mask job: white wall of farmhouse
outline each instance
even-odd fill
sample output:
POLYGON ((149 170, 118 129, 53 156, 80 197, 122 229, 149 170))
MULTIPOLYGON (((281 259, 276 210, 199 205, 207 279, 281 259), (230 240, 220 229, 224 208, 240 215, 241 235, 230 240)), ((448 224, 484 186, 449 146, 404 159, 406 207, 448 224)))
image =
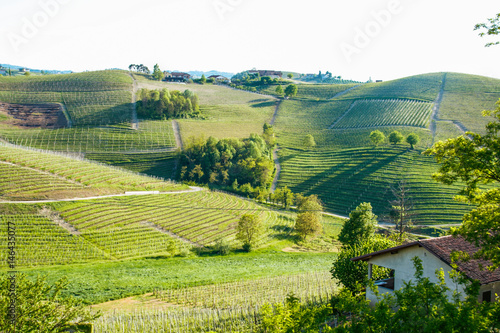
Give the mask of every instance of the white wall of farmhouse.
MULTIPOLYGON (((378 255, 368 260, 367 263, 384 267, 389 268, 394 270, 394 290, 404 287, 404 281, 414 280, 415 269, 414 268, 412 258, 418 257, 422 260, 423 270, 423 276, 428 277, 431 282, 437 283, 438 279, 435 274, 436 270, 440 270, 442 268, 445 274, 445 281, 450 290, 449 295, 450 297, 455 289, 464 294, 463 287, 453 282, 448 273, 453 269, 443 261, 438 258, 423 247, 417 245, 406 248, 399 249, 397 253, 387 253, 378 255)), ((366 293, 366 297, 373 304, 377 300, 372 291, 368 289, 366 293)), ((380 294, 388 292, 391 293, 394 291, 383 287, 379 287, 380 294)))

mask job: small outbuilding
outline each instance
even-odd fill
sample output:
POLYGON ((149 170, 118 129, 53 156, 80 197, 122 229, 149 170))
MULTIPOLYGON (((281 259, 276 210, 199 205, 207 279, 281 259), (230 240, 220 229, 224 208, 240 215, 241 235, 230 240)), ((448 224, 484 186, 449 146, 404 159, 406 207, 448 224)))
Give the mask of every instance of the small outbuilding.
MULTIPOLYGON (((451 252, 462 251, 472 257, 479 250, 475 245, 467 241, 462 237, 445 236, 437 238, 421 240, 352 258, 353 261, 364 261, 368 263, 368 276, 371 280, 372 270, 374 265, 390 269, 390 278, 374 282, 381 293, 391 293, 403 287, 405 281, 413 280, 415 271, 413 265, 412 258, 419 257, 422 261, 424 277, 428 277, 431 282, 438 282, 435 271, 442 268, 445 274, 445 282, 452 291, 457 290, 464 294, 463 287, 455 283, 450 277, 449 273, 452 269, 451 252)), ((479 259, 472 259, 465 262, 457 262, 457 269, 471 279, 478 280, 480 284, 479 301, 486 302, 495 301, 496 297, 500 297, 500 268, 493 271, 486 269, 492 262, 479 259)), ((373 303, 378 300, 372 291, 368 289, 365 297, 373 303)))

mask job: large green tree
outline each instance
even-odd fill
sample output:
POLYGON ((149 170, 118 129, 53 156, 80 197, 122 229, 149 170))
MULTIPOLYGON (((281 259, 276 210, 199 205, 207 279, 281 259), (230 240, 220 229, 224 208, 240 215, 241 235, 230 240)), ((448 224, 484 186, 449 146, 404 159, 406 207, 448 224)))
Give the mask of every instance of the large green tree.
POLYGON ((418 135, 414 133, 411 133, 407 136, 406 141, 409 145, 410 144, 412 150, 413 150, 415 145, 417 145, 420 141, 420 139, 418 135))
POLYGON ((243 214, 238 222, 236 230, 237 230, 236 239, 242 242, 244 250, 249 252, 254 244, 257 238, 262 232, 262 220, 260 216, 255 214, 243 214))
POLYGON ((439 171, 433 175, 434 179, 445 184, 459 183, 464 185, 456 199, 472 204, 474 208, 463 217, 463 224, 453 233, 462 235, 465 239, 477 245, 480 249, 475 256, 491 260, 495 268, 500 266, 500 184, 500 99, 495 110, 484 112, 485 115, 493 116, 495 120, 488 122, 485 135, 469 132, 462 136, 442 142, 435 143, 432 148, 428 149, 425 153, 433 156, 440 165, 439 171))
POLYGON ((377 222, 377 216, 373 214, 371 204, 366 202, 360 204, 356 209, 349 214, 349 219, 346 220, 337 239, 345 245, 351 245, 360 244, 372 238, 374 234, 377 222))
POLYGON ((309 235, 316 235, 322 232, 322 226, 321 222, 322 218, 323 205, 316 195, 312 195, 307 197, 300 197, 300 203, 298 206, 299 213, 296 218, 295 227, 296 232, 305 240, 309 235))
POLYGON ((385 136, 381 131, 377 130, 370 132, 369 138, 376 147, 379 144, 384 142, 385 140, 385 136))
POLYGON ((389 134, 389 142, 393 144, 398 144, 403 141, 404 138, 402 134, 398 131, 394 131, 389 134))
POLYGON ((158 81, 161 81, 163 78, 163 73, 160 68, 158 64, 155 64, 154 66, 153 75, 154 79, 158 81))
POLYGON ((286 97, 293 97, 297 95, 298 89, 297 85, 293 84, 291 84, 287 86, 284 91, 286 97))

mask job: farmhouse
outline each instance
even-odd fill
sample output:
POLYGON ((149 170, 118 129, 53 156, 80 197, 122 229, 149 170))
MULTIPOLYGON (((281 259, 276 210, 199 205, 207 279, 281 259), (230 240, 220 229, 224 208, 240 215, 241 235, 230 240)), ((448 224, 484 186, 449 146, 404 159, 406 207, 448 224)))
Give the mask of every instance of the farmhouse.
POLYGON ((277 78, 282 78, 283 74, 281 71, 267 70, 251 70, 247 72, 250 74, 256 74, 258 73, 260 77, 268 76, 269 77, 272 79, 277 78))
POLYGON ((168 73, 170 72, 164 72, 164 81, 173 81, 182 82, 186 81, 191 78, 191 75, 187 73, 181 72, 174 72, 168 73))
MULTIPOLYGON (((462 251, 467 253, 471 256, 477 252, 478 248, 461 237, 446 236, 437 238, 421 240, 357 257, 350 259, 354 261, 362 260, 368 262, 368 276, 371 280, 372 270, 374 265, 391 269, 391 277, 383 280, 375 281, 380 293, 392 292, 403 287, 404 282, 413 279, 415 270, 411 258, 418 257, 422 260, 424 278, 428 277, 431 282, 438 282, 435 271, 442 268, 445 274, 445 282, 450 289, 459 291, 464 294, 463 287, 455 283, 450 277, 449 273, 452 269, 451 255, 453 251, 462 251)), ((471 279, 478 280, 481 286, 478 297, 480 301, 490 302, 496 300, 495 294, 500 295, 500 268, 494 271, 490 271, 485 268, 492 263, 484 260, 471 259, 467 262, 457 262, 458 270, 471 279)), ((373 304, 377 299, 371 290, 367 290, 366 296, 373 304)), ((448 295, 451 296, 452 290, 448 295)))
POLYGON ((208 77, 208 79, 212 79, 215 82, 227 82, 231 81, 227 78, 221 75, 212 75, 208 77))

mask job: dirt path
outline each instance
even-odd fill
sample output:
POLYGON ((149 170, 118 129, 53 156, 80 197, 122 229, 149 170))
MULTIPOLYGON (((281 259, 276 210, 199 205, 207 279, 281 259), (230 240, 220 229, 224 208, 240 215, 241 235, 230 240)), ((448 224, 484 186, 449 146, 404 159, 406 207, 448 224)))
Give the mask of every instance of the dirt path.
POLYGON ((132 97, 131 101, 132 105, 132 129, 137 130, 139 129, 139 125, 137 115, 136 95, 136 94, 138 90, 138 85, 136 80, 133 75, 129 72, 129 74, 133 81, 132 93, 132 97))
POLYGON ((199 187, 190 186, 191 190, 174 191, 168 192, 146 191, 127 192, 122 194, 108 195, 90 197, 78 198, 57 199, 41 200, 19 201, 8 201, 0 200, 0 203, 16 203, 27 204, 48 203, 61 202, 90 200, 117 197, 148 195, 172 194, 189 193, 201 191, 204 189, 199 187))
POLYGON ((179 126, 178 122, 176 120, 172 120, 172 125, 177 148, 180 148, 180 150, 183 150, 183 144, 179 126))
POLYGON ((355 106, 356 102, 355 100, 344 113, 331 125, 330 126, 328 129, 333 129, 333 127, 345 117, 352 109, 355 106))
POLYGON ((272 118, 270 122, 270 125, 274 125, 275 122, 278 115, 278 112, 280 107, 283 100, 281 99, 279 99, 276 104, 275 110, 272 118))
POLYGON ((456 120, 447 120, 439 118, 439 112, 444 94, 444 90, 446 82, 447 74, 445 72, 442 82, 441 86, 440 91, 436 99, 432 110, 431 121, 429 128, 432 134, 432 144, 434 144, 436 135, 437 127, 437 122, 442 121, 452 123, 459 129, 462 134, 465 134, 468 130, 462 123, 456 120))
MULTIPOLYGON (((275 176, 272 183, 271 188, 271 192, 275 191, 277 187, 277 184, 281 170, 281 166, 279 160, 278 152, 279 148, 277 144, 276 147, 273 151, 273 159, 275 164, 276 170, 275 176)), ((278 115, 278 112, 282 102, 282 99, 278 99, 273 116, 270 123, 273 126, 278 115)))
POLYGON ((359 85, 354 86, 338 93, 331 98, 329 99, 332 100, 341 96, 358 87, 362 85, 363 84, 359 84, 359 85))
POLYGON ((200 244, 192 241, 188 239, 182 237, 176 234, 171 232, 159 225, 155 224, 152 222, 143 222, 142 224, 155 229, 159 231, 172 237, 182 241, 196 247, 202 247, 204 246, 200 244))

